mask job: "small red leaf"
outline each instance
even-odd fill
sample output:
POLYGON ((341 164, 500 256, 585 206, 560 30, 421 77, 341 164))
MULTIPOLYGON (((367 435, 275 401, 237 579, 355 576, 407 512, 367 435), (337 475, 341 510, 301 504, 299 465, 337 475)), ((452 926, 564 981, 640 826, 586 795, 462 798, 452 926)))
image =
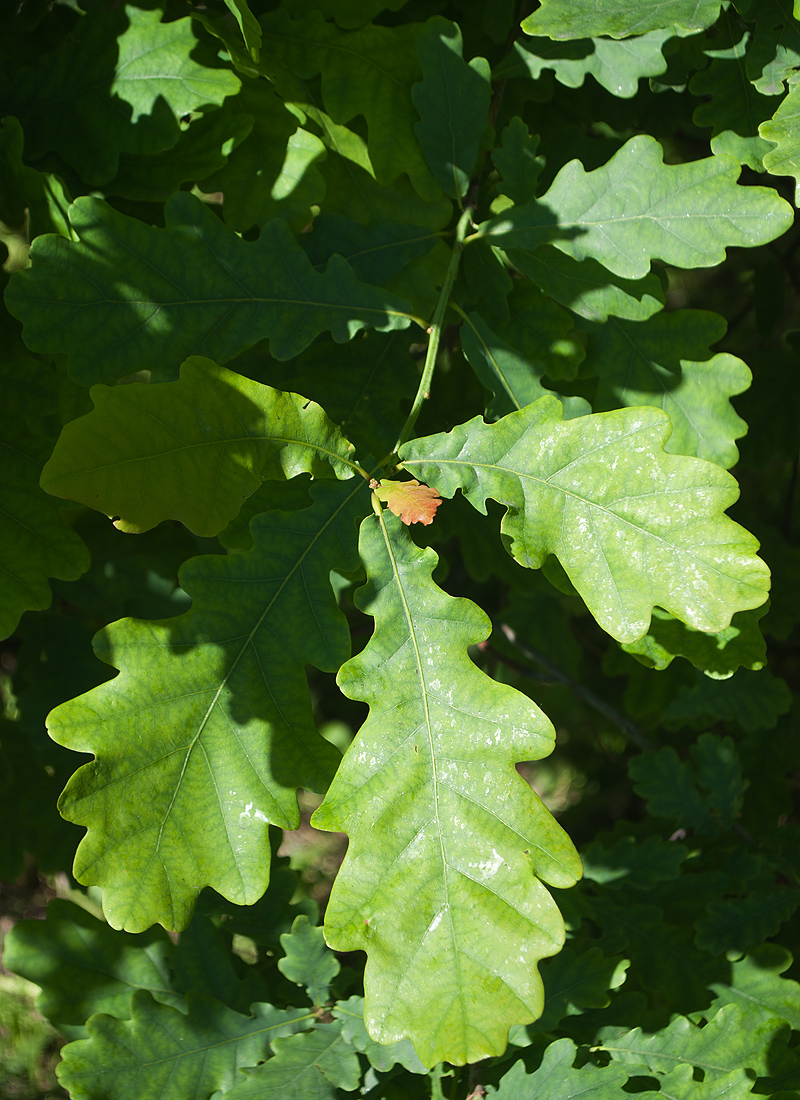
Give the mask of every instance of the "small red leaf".
POLYGON ((432 523, 436 510, 442 502, 437 490, 414 480, 399 482, 380 482, 375 492, 379 500, 387 505, 391 512, 408 525, 417 521, 427 526, 432 523))

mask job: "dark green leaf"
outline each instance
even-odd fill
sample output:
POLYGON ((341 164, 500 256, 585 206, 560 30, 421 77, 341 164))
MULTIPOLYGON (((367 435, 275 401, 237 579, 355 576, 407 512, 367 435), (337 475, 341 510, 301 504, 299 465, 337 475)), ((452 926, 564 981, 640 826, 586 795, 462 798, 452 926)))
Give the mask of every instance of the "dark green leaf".
POLYGON ((281 935, 280 942, 286 956, 278 962, 278 968, 291 981, 298 985, 305 985, 307 994, 312 1004, 318 1006, 324 1005, 329 998, 330 985, 340 970, 339 962, 326 945, 322 929, 312 925, 306 915, 299 915, 294 921, 291 932, 281 935))
POLYGON ((176 377, 179 364, 190 355, 199 353, 222 363, 267 336, 273 357, 287 360, 300 352, 322 331, 330 330, 338 342, 345 342, 367 324, 384 330, 408 325, 403 303, 388 293, 359 283, 346 262, 334 256, 323 275, 315 272, 282 220, 268 222, 256 243, 248 245, 229 230, 195 197, 177 192, 166 206, 166 229, 157 229, 122 215, 98 200, 83 197, 70 207, 70 222, 81 238, 79 244, 49 235, 35 240, 32 251, 36 267, 16 274, 6 293, 7 304, 23 322, 26 342, 37 350, 68 351, 72 376, 83 384, 116 379, 146 366, 163 381, 176 377))
POLYGON ((468 64, 463 60, 461 31, 457 25, 440 17, 435 17, 427 22, 416 42, 423 75, 422 82, 413 86, 411 96, 421 120, 415 127, 425 158, 442 190, 461 205, 469 187, 471 176, 476 163, 481 138, 485 129, 491 94, 491 70, 485 58, 475 57, 468 64))
POLYGON ((357 1088, 362 1073, 356 1050, 342 1038, 342 1021, 335 1020, 330 1023, 322 1023, 312 1031, 277 1040, 273 1043, 274 1057, 256 1068, 245 1070, 246 1080, 239 1083, 226 1094, 232 1100, 335 1100, 339 1087, 349 1092, 357 1088))

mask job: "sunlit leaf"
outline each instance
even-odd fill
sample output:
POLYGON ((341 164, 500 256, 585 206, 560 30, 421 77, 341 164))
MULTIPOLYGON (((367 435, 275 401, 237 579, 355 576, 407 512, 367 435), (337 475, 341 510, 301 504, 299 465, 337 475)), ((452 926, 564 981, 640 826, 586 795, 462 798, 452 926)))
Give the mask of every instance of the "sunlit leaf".
POLYGON ((266 889, 269 873, 268 822, 295 829, 299 823, 296 787, 325 790, 340 755, 314 728, 306 684, 305 664, 333 672, 349 654, 349 631, 330 588, 329 570, 354 567, 355 519, 369 510, 368 486, 359 478, 357 483, 319 483, 313 507, 288 513, 267 513, 251 521, 254 549, 234 555, 194 558, 181 569, 181 585, 195 601, 189 613, 159 622, 121 620, 96 638, 97 655, 121 669, 120 676, 51 712, 49 733, 58 743, 97 756, 73 775, 61 801, 63 815, 89 828, 76 856, 75 873, 83 882, 102 885, 104 909, 111 925, 138 932, 158 920, 171 929, 186 925, 199 890, 207 884, 237 904, 253 904, 266 889))
POLYGON ((548 722, 528 698, 489 679, 471 663, 466 648, 489 635, 489 622, 472 602, 447 596, 430 579, 437 555, 414 546, 401 522, 386 513, 363 523, 359 550, 370 580, 355 596, 358 607, 376 617, 376 629, 366 649, 339 671, 339 682, 346 695, 369 702, 371 714, 348 751, 327 796, 312 820, 318 827, 347 831, 351 840, 326 913, 325 937, 335 950, 367 950, 365 1021, 372 1037, 387 1043, 410 1037, 424 1065, 444 1059, 459 1064, 503 1051, 510 1025, 530 1021, 542 1012, 542 989, 536 961, 558 951, 564 934, 561 919, 541 880, 560 887, 572 884, 580 873, 580 863, 568 839, 514 769, 514 762, 548 755, 553 734, 548 722))
POLYGON ((545 35, 556 40, 567 40, 598 35, 608 35, 613 38, 621 38, 675 25, 680 33, 688 34, 708 27, 715 21, 719 12, 719 0, 657 0, 644 6, 636 0, 595 0, 590 4, 576 5, 569 0, 543 0, 539 8, 522 22, 523 30, 529 35, 545 35))
POLYGON ((564 166, 545 195, 520 207, 511 208, 482 226, 481 232, 501 248, 531 251, 548 242, 576 260, 596 259, 615 274, 631 280, 647 275, 652 258, 680 267, 706 267, 721 263, 727 247, 763 244, 784 232, 792 220, 791 208, 770 189, 735 185, 741 168, 732 157, 716 156, 677 165, 664 165, 662 147, 651 137, 643 135, 631 138, 606 165, 587 173, 578 159, 564 166), (685 194, 692 191, 692 203, 687 210, 685 194))
POLYGON ((766 599, 768 569, 755 555, 756 540, 722 513, 738 496, 734 480, 718 467, 704 461, 664 453, 671 425, 660 410, 639 408, 562 421, 560 405, 553 398, 545 398, 488 426, 479 417, 447 433, 411 441, 399 450, 403 467, 450 498, 458 489, 484 514, 487 497, 508 506, 500 528, 511 554, 525 566, 540 568, 548 554, 555 554, 600 625, 620 641, 633 642, 647 631, 653 607, 661 606, 698 630, 717 631, 728 627, 732 613, 761 605, 766 599))

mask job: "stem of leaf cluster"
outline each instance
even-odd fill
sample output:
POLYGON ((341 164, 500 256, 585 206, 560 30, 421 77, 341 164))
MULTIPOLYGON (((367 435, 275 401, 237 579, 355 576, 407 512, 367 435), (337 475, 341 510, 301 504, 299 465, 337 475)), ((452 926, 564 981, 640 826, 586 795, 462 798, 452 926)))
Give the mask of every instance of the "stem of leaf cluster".
POLYGON ((411 436, 424 401, 429 397, 432 378, 436 362, 444 318, 457 273, 467 231, 471 218, 472 208, 467 206, 462 213, 457 226, 453 249, 429 330, 429 340, 426 357, 420 382, 410 412, 394 446, 393 453, 411 436))

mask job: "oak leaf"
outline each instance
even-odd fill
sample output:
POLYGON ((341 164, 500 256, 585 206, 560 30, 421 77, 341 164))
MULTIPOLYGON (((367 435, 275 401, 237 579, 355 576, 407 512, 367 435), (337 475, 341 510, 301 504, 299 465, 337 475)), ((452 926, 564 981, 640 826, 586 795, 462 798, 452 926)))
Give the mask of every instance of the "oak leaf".
POLYGON ((427 525, 432 524, 436 510, 442 501, 437 490, 414 480, 399 482, 379 482, 375 490, 376 497, 388 507, 390 511, 407 525, 417 522, 427 525))

